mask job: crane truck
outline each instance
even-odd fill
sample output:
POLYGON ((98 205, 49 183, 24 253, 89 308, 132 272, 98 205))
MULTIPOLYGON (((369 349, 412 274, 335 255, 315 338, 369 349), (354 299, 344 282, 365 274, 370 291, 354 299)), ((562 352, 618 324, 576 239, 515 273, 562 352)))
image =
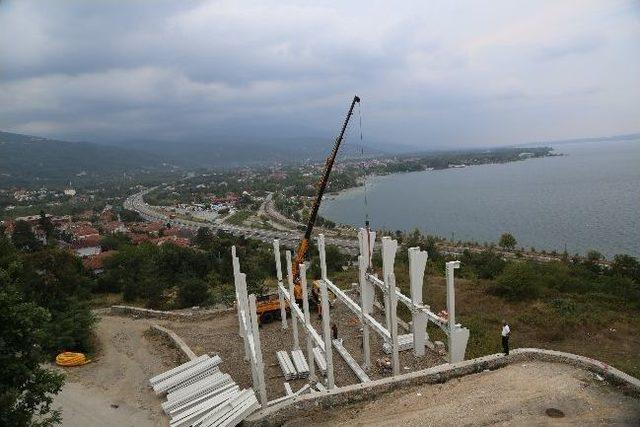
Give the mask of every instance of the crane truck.
MULTIPOLYGON (((299 265, 304 262, 308 253, 310 241, 320 205, 322 201, 337 154, 344 137, 347 128, 354 111, 355 105, 360 102, 360 98, 356 94, 351 103, 339 133, 334 142, 333 147, 325 162, 324 168, 317 187, 318 188, 305 229, 304 235, 298 245, 292 267, 292 272, 294 284, 294 294, 295 300, 300 304, 302 300, 302 290, 300 280, 300 276, 299 265)), ((257 300, 256 310, 260 323, 265 323, 280 317, 280 308, 278 294, 262 295, 257 300)), ((320 294, 320 289, 318 281, 313 281, 312 285, 310 302, 313 306, 319 302, 320 294)))

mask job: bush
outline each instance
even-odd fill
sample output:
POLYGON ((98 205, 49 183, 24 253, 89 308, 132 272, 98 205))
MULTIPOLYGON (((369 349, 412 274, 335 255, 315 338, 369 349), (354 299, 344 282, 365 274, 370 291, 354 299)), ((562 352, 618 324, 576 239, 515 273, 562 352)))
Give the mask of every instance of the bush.
POLYGON ((205 281, 195 277, 191 277, 182 280, 178 286, 178 299, 180 306, 187 307, 205 305, 209 304, 209 289, 208 285, 205 281))
POLYGON ((512 262, 507 265, 502 273, 497 277, 495 285, 490 288, 491 292, 497 295, 505 297, 511 300, 522 300, 536 298, 540 292, 540 287, 537 281, 538 277, 535 270, 529 262, 512 262))

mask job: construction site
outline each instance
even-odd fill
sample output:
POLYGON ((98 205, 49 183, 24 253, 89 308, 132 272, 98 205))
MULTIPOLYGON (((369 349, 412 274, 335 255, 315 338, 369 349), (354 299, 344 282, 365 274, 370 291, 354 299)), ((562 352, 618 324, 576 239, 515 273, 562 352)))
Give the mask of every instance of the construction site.
POLYGON ((466 360, 466 353, 471 331, 456 319, 456 270, 462 265, 456 260, 444 262, 446 306, 436 307, 425 289, 425 270, 429 254, 420 247, 409 247, 406 254, 399 253, 399 241, 370 229, 368 222, 358 231, 357 282, 335 282, 328 272, 325 235, 313 235, 314 225, 334 161, 355 106, 361 100, 355 96, 326 163, 307 225, 294 253, 276 238, 272 242, 273 267, 271 273, 277 285, 271 294, 258 295, 247 292, 252 279, 234 245, 231 251, 235 302, 232 308, 220 310, 194 310, 183 312, 164 312, 116 305, 105 313, 98 332, 103 344, 103 359, 73 373, 72 381, 79 389, 66 389, 58 402, 73 408, 68 425, 81 425, 111 419, 115 425, 219 426, 246 425, 373 425, 546 424, 558 419, 574 424, 635 424, 640 412, 640 380, 596 360, 568 353, 528 348, 466 360), (396 259, 400 254, 408 261, 406 295, 396 281, 396 259), (318 250, 320 277, 309 277, 308 253, 312 243, 318 250), (95 406, 100 406, 99 394, 113 402, 110 409, 92 407, 83 397, 97 389, 95 406), (408 322, 398 317, 399 308, 411 316, 408 322), (430 336, 428 331, 437 331, 438 341, 430 336), (381 261, 374 266, 374 253, 381 261))

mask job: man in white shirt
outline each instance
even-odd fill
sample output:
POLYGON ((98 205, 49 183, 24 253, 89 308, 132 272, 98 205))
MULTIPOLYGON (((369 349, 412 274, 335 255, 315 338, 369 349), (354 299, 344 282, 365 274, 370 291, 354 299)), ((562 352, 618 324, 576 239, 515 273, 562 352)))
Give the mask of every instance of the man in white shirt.
POLYGON ((502 334, 502 343, 503 351, 507 356, 509 353, 509 344, 510 328, 506 321, 507 320, 503 320, 503 326, 501 336, 502 334))

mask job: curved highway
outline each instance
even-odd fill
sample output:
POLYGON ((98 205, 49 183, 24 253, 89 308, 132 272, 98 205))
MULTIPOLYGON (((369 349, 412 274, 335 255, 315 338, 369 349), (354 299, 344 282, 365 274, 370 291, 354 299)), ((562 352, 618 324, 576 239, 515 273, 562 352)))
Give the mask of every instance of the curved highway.
MULTIPOLYGON (((132 195, 127 198, 123 204, 124 208, 139 213, 145 220, 152 221, 160 221, 177 226, 188 228, 195 230, 201 227, 207 227, 213 230, 221 230, 237 236, 258 239, 268 243, 272 243, 274 239, 279 239, 282 245, 296 248, 302 233, 289 231, 276 231, 239 226, 226 223, 210 222, 201 222, 180 218, 171 218, 166 214, 153 208, 144 201, 143 196, 158 187, 153 187, 132 195)), ((358 250, 358 240, 344 239, 325 236, 325 240, 328 245, 334 245, 351 254, 357 254, 358 250)))

